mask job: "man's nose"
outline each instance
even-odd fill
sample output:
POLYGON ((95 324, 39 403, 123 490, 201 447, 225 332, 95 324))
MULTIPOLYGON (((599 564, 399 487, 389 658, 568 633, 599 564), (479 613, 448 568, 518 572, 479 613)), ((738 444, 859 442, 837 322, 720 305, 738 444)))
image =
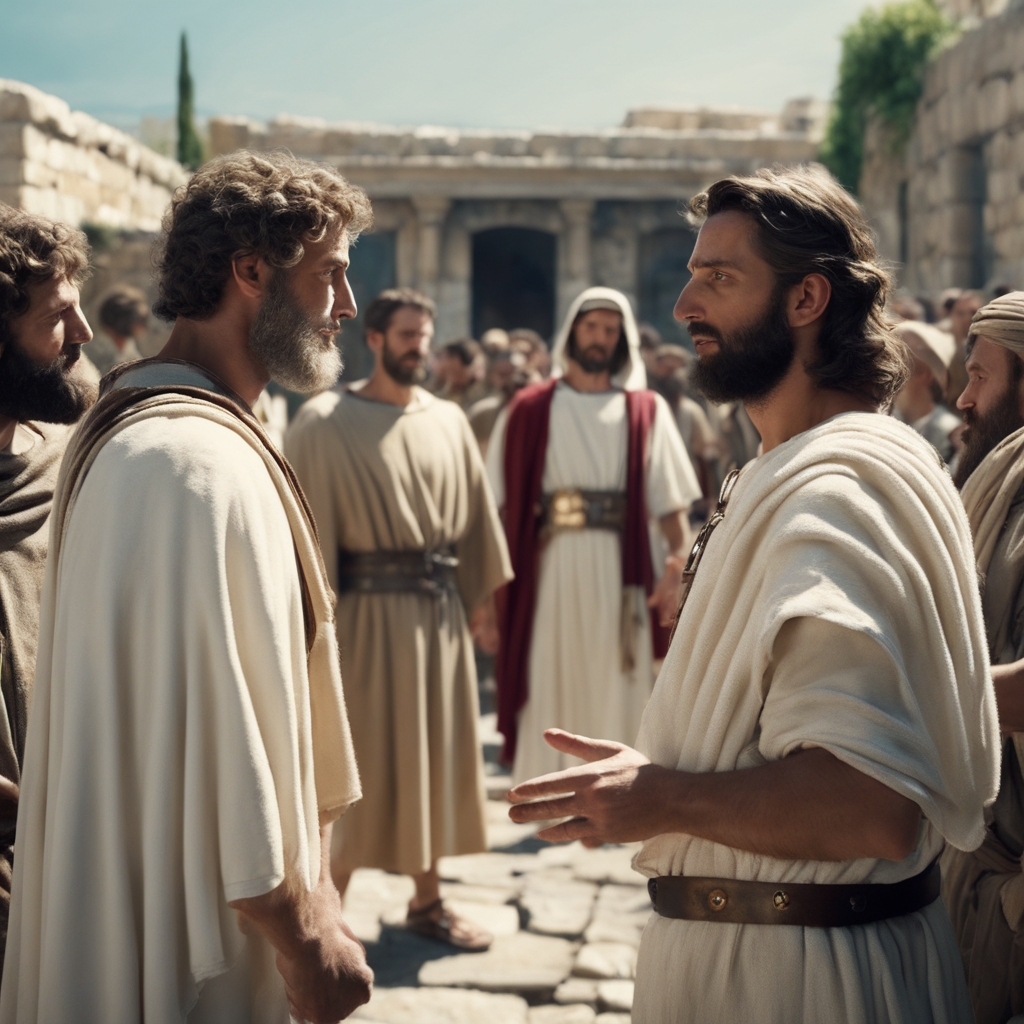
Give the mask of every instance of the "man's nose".
POLYGON ((331 313, 334 320, 353 319, 357 314, 357 305, 350 285, 346 277, 342 281, 341 285, 336 289, 331 313))
POLYGON ((76 306, 69 316, 66 330, 68 343, 85 344, 92 340, 93 333, 80 307, 76 306))
POLYGON ((683 288, 674 306, 673 315, 677 321, 684 322, 690 319, 701 319, 701 313, 694 301, 692 277, 683 288))
POLYGON ((970 383, 956 400, 956 407, 962 411, 974 406, 974 402, 971 393, 972 389, 970 383))

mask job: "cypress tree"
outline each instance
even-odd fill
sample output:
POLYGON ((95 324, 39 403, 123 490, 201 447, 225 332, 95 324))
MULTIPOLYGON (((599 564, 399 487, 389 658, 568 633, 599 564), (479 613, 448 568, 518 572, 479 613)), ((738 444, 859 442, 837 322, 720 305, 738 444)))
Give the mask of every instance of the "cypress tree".
POLYGON ((187 39, 183 30, 180 41, 180 58, 178 82, 178 99, 177 122, 178 127, 177 158, 181 164, 193 170, 197 169, 203 161, 202 144, 195 128, 194 119, 194 87, 189 67, 187 39))

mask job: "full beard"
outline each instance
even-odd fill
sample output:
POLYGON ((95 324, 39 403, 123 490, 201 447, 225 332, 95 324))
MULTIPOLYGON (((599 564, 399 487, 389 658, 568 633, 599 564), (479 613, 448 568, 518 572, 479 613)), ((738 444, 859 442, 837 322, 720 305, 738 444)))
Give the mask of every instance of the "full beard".
POLYGON ((328 389, 338 380, 343 367, 340 353, 332 338, 325 337, 320 331, 336 331, 340 326, 338 322, 310 315, 296 303, 289 290, 287 272, 279 269, 272 277, 266 294, 254 318, 249 338, 249 352, 257 359, 271 379, 287 389, 300 394, 312 394, 328 389))
POLYGON ((776 388, 788 372, 795 357, 795 346, 785 309, 785 292, 777 288, 765 312, 754 321, 724 336, 720 330, 702 322, 693 322, 687 325, 691 336, 715 339, 719 350, 711 355, 699 355, 691 373, 691 382, 709 401, 718 404, 735 400, 754 405, 765 400, 776 388))
POLYGON ((1011 380, 997 404, 985 416, 978 416, 972 408, 964 410, 965 429, 962 435, 963 444, 954 476, 954 485, 961 490, 968 478, 989 453, 1005 438, 1024 426, 1024 419, 1020 411, 1019 381, 1015 382, 1011 380))
POLYGON ((421 383, 426 377, 426 362, 423 356, 417 352, 409 353, 400 357, 395 355, 388 346, 386 339, 381 353, 382 365, 385 371, 392 380, 401 386, 406 387, 421 383))
POLYGON ((69 344, 57 359, 47 364, 39 364, 29 356, 13 340, 7 343, 0 358, 0 414, 20 422, 28 420, 64 424, 76 423, 95 402, 97 397, 97 387, 83 377, 79 363, 82 344, 69 344))

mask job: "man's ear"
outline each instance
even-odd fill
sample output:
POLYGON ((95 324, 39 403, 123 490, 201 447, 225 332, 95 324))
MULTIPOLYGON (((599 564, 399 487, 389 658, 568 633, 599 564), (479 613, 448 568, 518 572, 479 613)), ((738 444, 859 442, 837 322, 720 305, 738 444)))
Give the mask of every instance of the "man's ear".
POLYGON ((803 327, 815 322, 824 314, 831 297, 831 284, 823 274, 814 273, 808 275, 790 291, 789 319, 791 327, 803 327))
POLYGON ((253 299, 260 299, 265 292, 271 273, 271 268, 257 254, 250 254, 236 258, 232 262, 232 276, 235 283, 244 296, 253 299))
POLYGON ((384 334, 377 331, 366 331, 366 339, 368 348, 375 354, 381 351, 384 343, 384 334))

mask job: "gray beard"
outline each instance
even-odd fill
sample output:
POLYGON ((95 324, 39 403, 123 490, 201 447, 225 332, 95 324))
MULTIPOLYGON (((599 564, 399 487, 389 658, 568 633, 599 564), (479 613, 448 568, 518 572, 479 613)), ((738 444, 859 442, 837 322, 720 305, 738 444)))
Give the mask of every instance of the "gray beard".
POLYGON ((322 321, 310 315, 298 306, 289 290, 287 270, 276 270, 254 319, 249 338, 249 352, 257 359, 271 379, 287 389, 300 394, 314 394, 328 389, 338 380, 343 367, 340 353, 333 341, 328 345, 319 331, 336 325, 331 321, 322 321))

